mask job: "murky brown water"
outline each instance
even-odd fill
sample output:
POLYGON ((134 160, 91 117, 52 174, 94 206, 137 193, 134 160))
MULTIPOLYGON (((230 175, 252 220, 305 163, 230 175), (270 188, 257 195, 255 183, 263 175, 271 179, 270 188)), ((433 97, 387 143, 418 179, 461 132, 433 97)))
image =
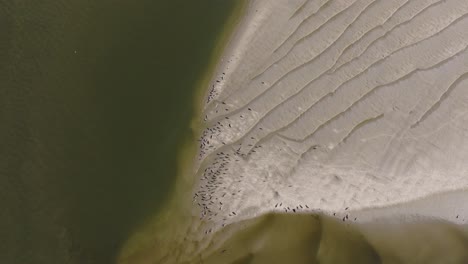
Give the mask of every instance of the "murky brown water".
POLYGON ((0 0, 0 208, 0 263, 35 263, 112 263, 122 244, 140 223, 158 210, 171 190, 177 170, 177 154, 183 142, 192 136, 190 124, 194 109, 193 98, 199 76, 204 73, 224 23, 235 5, 235 1, 203 0, 199 1, 109 0, 98 1, 32 0, 0 0))

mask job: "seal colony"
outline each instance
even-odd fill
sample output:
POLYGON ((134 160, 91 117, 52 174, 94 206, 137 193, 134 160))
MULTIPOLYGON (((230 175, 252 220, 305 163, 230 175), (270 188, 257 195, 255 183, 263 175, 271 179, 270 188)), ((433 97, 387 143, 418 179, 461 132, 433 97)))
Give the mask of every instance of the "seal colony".
POLYGON ((468 259, 468 238, 466 228, 468 220, 468 107, 468 2, 463 0, 299 0, 285 1, 251 0, 243 18, 225 51, 206 96, 203 111, 204 128, 199 139, 199 150, 194 174, 195 184, 191 198, 192 208, 192 222, 180 250, 159 259, 164 263, 298 263, 383 263, 397 260, 401 263, 466 263, 468 259))

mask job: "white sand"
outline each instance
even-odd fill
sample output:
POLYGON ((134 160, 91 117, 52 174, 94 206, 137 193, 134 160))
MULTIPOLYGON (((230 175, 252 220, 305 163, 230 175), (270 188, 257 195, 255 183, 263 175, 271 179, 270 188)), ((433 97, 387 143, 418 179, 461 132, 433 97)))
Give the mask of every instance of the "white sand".
POLYGON ((197 175, 200 181, 194 192, 195 213, 217 227, 272 211, 321 211, 341 218, 346 211, 356 212, 358 222, 396 214, 436 217, 458 223, 468 223, 468 193, 462 191, 468 187, 468 1, 462 0, 380 0, 280 1, 256 0, 251 2, 246 15, 229 45, 218 68, 205 108, 207 130, 202 137, 197 175))

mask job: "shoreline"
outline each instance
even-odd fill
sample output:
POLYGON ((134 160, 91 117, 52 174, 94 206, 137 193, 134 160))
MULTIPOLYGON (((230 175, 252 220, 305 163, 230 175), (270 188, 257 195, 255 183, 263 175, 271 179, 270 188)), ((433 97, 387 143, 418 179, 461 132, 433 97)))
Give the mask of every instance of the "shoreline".
MULTIPOLYGON (((127 241, 120 251, 120 253, 117 259, 117 263, 131 263, 143 261, 149 258, 153 259, 164 258, 168 256, 169 252, 156 256, 151 252, 153 248, 161 247, 165 242, 159 242, 157 236, 168 237, 178 233, 180 235, 180 229, 187 231, 190 229, 190 220, 185 219, 181 221, 180 218, 191 218, 192 212, 190 198, 195 181, 192 177, 194 173, 194 167, 196 163, 196 155, 198 151, 198 139, 202 130, 202 115, 206 96, 209 90, 209 84, 214 78, 215 74, 220 66, 220 59, 226 52, 227 48, 235 37, 238 27, 244 19, 244 13, 248 8, 248 0, 240 0, 235 6, 217 38, 214 42, 215 46, 208 60, 210 62, 202 74, 200 79, 194 85, 195 89, 193 101, 193 114, 189 126, 192 132, 184 138, 178 150, 179 154, 177 158, 177 167, 180 171, 177 173, 174 185, 173 190, 165 205, 152 217, 144 222, 127 241), (153 231, 157 231, 164 233, 156 235, 153 231), (164 230, 159 230, 169 225, 171 227, 164 230), (173 223, 175 219, 179 219, 177 224, 173 223), (173 230, 178 227, 178 231, 173 230)), ((178 243, 182 242, 183 235, 168 244, 174 246, 174 242, 178 243)))

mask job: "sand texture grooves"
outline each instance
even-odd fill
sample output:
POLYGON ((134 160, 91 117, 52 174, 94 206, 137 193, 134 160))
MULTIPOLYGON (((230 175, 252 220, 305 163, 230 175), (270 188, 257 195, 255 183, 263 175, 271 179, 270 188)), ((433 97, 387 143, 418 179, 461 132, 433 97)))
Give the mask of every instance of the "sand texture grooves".
MULTIPOLYGON (((400 204, 442 193, 464 190, 468 187, 468 114, 468 2, 461 0, 391 0, 265 1, 252 1, 241 25, 226 51, 208 93, 204 110, 206 127, 201 138, 197 176, 199 182, 194 193, 195 213, 218 228, 227 224, 271 212, 319 211, 331 215, 342 212, 347 208, 355 211, 400 204)), ((450 213, 430 212, 432 216, 464 224, 464 218, 455 218, 463 209, 463 202, 458 201, 450 213)))

